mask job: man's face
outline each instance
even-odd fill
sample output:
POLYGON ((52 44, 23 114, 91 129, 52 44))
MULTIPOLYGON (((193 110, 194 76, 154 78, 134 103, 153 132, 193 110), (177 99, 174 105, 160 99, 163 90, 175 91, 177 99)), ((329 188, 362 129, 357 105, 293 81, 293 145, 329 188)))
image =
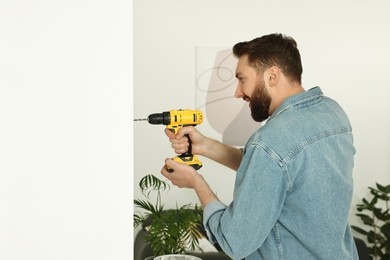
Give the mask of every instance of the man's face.
POLYGON ((236 72, 236 76, 238 80, 238 83, 235 95, 235 97, 239 98, 243 98, 247 102, 249 102, 249 106, 251 110, 251 114, 253 119, 257 122, 261 122, 269 117, 269 111, 271 102, 271 98, 266 88, 265 83, 263 77, 263 73, 258 72, 251 66, 249 64, 247 55, 243 55, 245 56, 240 57, 237 65, 236 72))

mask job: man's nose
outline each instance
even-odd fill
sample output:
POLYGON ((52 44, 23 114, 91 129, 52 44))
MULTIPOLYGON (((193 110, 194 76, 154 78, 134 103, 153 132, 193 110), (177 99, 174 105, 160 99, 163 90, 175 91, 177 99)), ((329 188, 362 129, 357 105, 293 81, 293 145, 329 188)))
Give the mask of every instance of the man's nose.
POLYGON ((238 83, 236 88, 235 95, 234 94, 235 98, 242 98, 243 96, 243 94, 239 83, 238 83))

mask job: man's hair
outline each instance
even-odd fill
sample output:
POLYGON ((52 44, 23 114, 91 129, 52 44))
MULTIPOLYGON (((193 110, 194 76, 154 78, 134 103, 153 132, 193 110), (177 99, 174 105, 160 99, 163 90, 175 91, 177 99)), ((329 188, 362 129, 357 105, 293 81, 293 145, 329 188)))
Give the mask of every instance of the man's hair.
POLYGON ((268 68, 275 65, 279 67, 286 76, 292 80, 301 83, 301 76, 303 71, 300 54, 295 40, 291 37, 281 34, 277 34, 275 33, 256 38, 250 41, 241 42, 234 45, 233 50, 234 55, 239 58, 244 55, 248 55, 249 64, 260 71, 264 71, 268 68))

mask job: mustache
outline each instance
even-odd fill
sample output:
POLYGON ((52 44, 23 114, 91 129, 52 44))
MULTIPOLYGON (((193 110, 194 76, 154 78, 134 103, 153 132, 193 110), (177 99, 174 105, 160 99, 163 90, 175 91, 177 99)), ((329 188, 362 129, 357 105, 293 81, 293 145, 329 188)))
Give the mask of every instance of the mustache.
POLYGON ((250 102, 251 98, 250 100, 250 97, 245 95, 245 96, 242 97, 243 100, 247 102, 250 102))

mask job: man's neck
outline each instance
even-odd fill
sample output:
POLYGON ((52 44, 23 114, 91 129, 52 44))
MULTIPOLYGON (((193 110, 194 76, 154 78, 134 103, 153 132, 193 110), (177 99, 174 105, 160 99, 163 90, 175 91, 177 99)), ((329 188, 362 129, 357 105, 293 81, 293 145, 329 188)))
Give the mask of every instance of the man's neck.
POLYGON ((294 95, 304 92, 305 90, 300 83, 296 82, 288 82, 288 84, 283 84, 279 86, 278 85, 278 90, 275 92, 273 97, 272 98, 272 103, 270 109, 270 114, 271 114, 288 98, 294 95))

